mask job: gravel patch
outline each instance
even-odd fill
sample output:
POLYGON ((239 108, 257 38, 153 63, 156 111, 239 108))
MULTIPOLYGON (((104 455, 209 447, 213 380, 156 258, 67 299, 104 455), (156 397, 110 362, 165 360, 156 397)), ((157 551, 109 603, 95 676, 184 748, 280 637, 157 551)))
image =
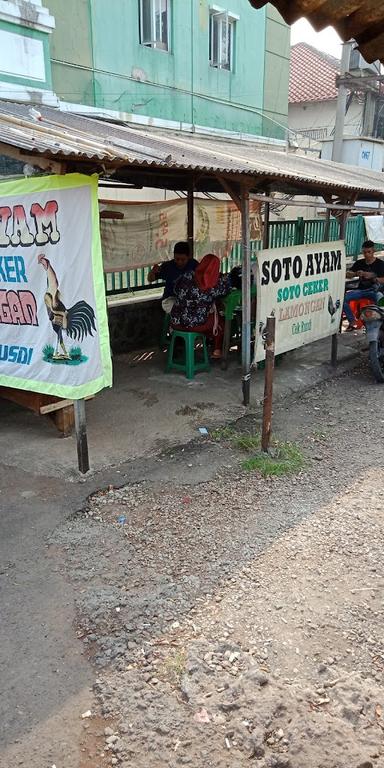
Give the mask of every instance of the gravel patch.
MULTIPOLYGON (((68 576, 77 588, 78 634, 97 671, 95 691, 106 724, 100 760, 126 768, 160 768, 181 766, 227 768, 359 768, 384 767, 383 610, 383 527, 384 447, 382 442, 384 389, 374 385, 364 369, 330 382, 276 408, 274 423, 278 438, 296 440, 308 460, 305 469, 296 476, 268 479, 240 471, 238 452, 224 445, 223 466, 211 481, 189 484, 181 462, 177 475, 177 455, 172 460, 172 482, 166 482, 168 467, 164 460, 164 479, 103 491, 90 498, 86 508, 56 531, 53 543, 64 553, 68 576)), ((255 428, 254 420, 247 417, 236 426, 244 431, 255 428)))

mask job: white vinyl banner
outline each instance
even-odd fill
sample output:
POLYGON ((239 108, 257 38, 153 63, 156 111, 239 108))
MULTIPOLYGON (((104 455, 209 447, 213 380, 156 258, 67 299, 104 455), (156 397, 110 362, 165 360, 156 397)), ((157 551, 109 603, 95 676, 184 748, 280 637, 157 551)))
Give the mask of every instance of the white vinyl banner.
POLYGON ((47 176, 0 183, 0 385, 74 399, 86 397, 111 384, 111 364, 101 255, 97 191, 99 179, 78 174, 47 176))
POLYGON ((338 332, 341 316, 345 285, 345 275, 346 269, 344 241, 331 242, 264 250, 257 253, 257 261, 253 268, 256 274, 257 296, 255 363, 265 359, 263 334, 268 316, 273 314, 276 318, 276 354, 280 354, 315 341, 338 332))
MULTIPOLYGON (((100 222, 104 272, 122 271, 137 268, 172 259, 174 246, 177 241, 185 241, 187 237, 187 205, 185 199, 148 203, 113 202, 104 200, 100 200, 100 210, 105 217, 100 222), (113 218, 113 212, 117 212, 122 218, 113 218)), ((228 256, 235 242, 241 242, 241 217, 238 208, 231 201, 194 198, 194 256, 200 260, 206 253, 213 252, 221 258, 228 256)), ((254 240, 262 238, 262 227, 259 201, 250 200, 250 237, 254 240)))

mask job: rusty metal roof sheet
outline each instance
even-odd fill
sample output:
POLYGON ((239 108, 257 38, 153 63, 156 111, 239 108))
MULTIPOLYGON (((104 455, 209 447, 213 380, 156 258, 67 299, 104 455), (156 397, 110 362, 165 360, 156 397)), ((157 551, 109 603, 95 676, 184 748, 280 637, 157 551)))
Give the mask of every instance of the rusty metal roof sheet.
POLYGON ((42 119, 36 119, 35 111, 26 105, 3 102, 0 106, 0 154, 6 152, 7 147, 17 148, 27 155, 39 156, 67 162, 68 169, 103 172, 103 166, 110 171, 115 169, 115 176, 148 186, 158 186, 186 190, 185 182, 195 173, 196 189, 206 191, 221 191, 220 175, 237 181, 246 180, 253 191, 281 191, 293 194, 320 194, 325 191, 341 194, 356 191, 361 199, 384 199, 384 177, 381 173, 306 157, 295 153, 267 149, 247 140, 199 136, 182 132, 142 129, 89 118, 45 107, 38 108, 42 119))
MULTIPOLYGON (((344 41, 355 39, 364 58, 368 63, 380 59, 384 64, 384 5, 382 0, 270 0, 289 25, 305 16, 318 31, 329 25, 333 26, 344 41)), ((267 4, 267 0, 248 0, 254 8, 259 9, 267 4)))

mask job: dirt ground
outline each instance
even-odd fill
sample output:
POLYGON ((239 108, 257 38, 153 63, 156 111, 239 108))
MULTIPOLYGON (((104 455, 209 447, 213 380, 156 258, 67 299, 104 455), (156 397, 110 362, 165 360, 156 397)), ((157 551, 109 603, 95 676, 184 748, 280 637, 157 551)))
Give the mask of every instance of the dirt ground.
MULTIPOLYGON (((384 767, 384 707, 383 586, 384 388, 374 384, 363 363, 359 369, 280 403, 274 413, 275 434, 282 440, 292 441, 303 454, 304 466, 296 474, 267 478, 241 468, 245 456, 226 430, 163 454, 129 473, 129 484, 91 495, 86 507, 61 524, 50 538, 51 557, 57 558, 77 598, 77 634, 95 670, 94 701, 89 719, 84 717, 82 751, 85 765, 99 768, 115 765, 124 768, 211 768, 361 768, 384 767)), ((233 428, 244 436, 259 429, 256 417, 243 417, 233 428)))

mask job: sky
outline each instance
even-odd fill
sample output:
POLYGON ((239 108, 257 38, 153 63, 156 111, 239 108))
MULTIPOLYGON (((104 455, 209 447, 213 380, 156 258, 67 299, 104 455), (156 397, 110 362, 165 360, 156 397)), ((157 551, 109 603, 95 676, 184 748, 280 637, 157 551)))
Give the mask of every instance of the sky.
POLYGON ((291 44, 293 45, 299 42, 305 42, 319 49, 340 59, 341 57, 341 40, 337 33, 332 27, 328 27, 318 33, 316 32, 308 21, 304 19, 301 19, 291 26, 291 44))

